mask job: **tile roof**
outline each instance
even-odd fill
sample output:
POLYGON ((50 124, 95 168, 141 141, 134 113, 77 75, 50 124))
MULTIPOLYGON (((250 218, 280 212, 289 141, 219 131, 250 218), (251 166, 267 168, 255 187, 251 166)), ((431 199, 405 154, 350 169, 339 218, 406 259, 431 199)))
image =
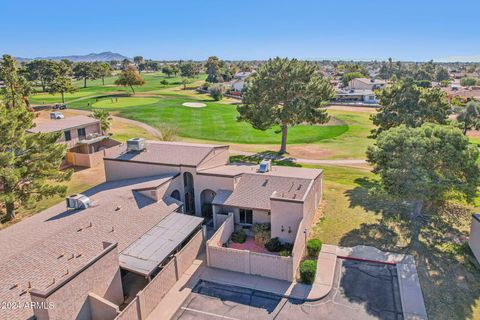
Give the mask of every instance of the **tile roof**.
POLYGON ((196 166, 200 164, 210 152, 217 148, 228 148, 228 146, 223 145, 197 144, 173 142, 151 141, 146 141, 146 150, 141 152, 126 152, 126 145, 119 149, 116 149, 115 152, 107 152, 105 158, 126 161, 130 161, 175 165, 196 166))
POLYGON ((259 174, 243 174, 240 179, 235 188, 230 195, 223 191, 221 197, 215 197, 212 203, 222 205, 234 207, 240 207, 264 210, 270 210, 270 198, 274 195, 278 198, 297 200, 301 201, 304 197, 313 179, 286 177, 282 176, 259 174))
POLYGON ((62 131, 67 129, 85 126, 90 124, 99 123, 99 120, 83 115, 71 117, 66 117, 63 119, 58 119, 54 120, 48 119, 43 121, 37 120, 35 127, 26 131, 34 133, 40 132, 45 133, 51 132, 62 131))
MULTIPOLYGON (((65 203, 61 203, 22 221, 0 232, 0 300, 26 302, 30 301, 29 294, 20 295, 30 284, 33 289, 46 290, 54 281, 58 281, 77 270, 103 250, 103 241, 117 243, 120 252, 167 216, 178 208, 178 204, 174 202, 154 201, 133 190, 149 187, 155 187, 172 179, 173 175, 158 176, 104 183, 84 192, 93 202, 92 207, 84 210, 65 210, 65 203)), ((0 310, 0 319, 24 319, 34 314, 30 308, 19 310, 0 310)))

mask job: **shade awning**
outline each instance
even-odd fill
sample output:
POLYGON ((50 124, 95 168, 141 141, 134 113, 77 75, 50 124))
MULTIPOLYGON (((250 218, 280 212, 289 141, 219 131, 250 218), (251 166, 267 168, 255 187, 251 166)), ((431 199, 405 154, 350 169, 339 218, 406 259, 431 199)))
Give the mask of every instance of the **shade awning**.
POLYGON ((197 229, 201 224, 204 218, 175 212, 170 214, 120 253, 119 259, 121 268, 137 273, 141 275, 148 276, 197 229))

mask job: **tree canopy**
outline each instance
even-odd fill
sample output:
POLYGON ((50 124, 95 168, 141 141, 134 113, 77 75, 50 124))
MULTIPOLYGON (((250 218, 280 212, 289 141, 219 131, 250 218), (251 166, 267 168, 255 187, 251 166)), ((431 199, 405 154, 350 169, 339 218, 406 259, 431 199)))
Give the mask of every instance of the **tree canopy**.
POLYGON ((145 82, 141 77, 134 66, 132 65, 131 65, 121 72, 118 78, 115 82, 115 84, 125 86, 129 86, 132 90, 133 94, 135 94, 134 86, 140 85, 140 86, 144 84, 145 82))
POLYGON ((49 89, 50 94, 61 93, 62 103, 65 103, 64 93, 72 93, 76 91, 76 89, 72 81, 71 75, 72 71, 68 65, 63 62, 60 62, 57 67, 58 73, 54 79, 50 84, 49 89))
POLYGON ((109 112, 103 109, 94 109, 90 115, 90 117, 94 118, 100 121, 101 128, 102 132, 102 134, 107 134, 110 129, 113 118, 111 116, 109 112))
POLYGON ((471 130, 480 130, 480 103, 475 101, 469 101, 466 105, 459 113, 457 119, 458 123, 464 134, 471 130))
POLYGON ((249 122, 255 129, 266 130, 277 125, 281 127, 282 139, 280 153, 286 153, 287 135, 289 127, 305 123, 318 124, 329 122, 329 117, 324 107, 329 100, 334 97, 334 90, 329 81, 319 76, 316 67, 310 64, 293 59, 282 59, 278 57, 270 60, 257 70, 255 74, 248 78, 245 91, 243 95, 242 102, 237 108, 239 113, 238 120, 249 122))
POLYGON ((179 67, 180 73, 182 77, 191 78, 195 77, 199 74, 199 70, 197 65, 194 63, 181 63, 179 67))
POLYGON ((427 122, 442 124, 446 124, 450 113, 450 108, 445 94, 438 88, 428 89, 422 88, 417 86, 412 79, 401 80, 381 91, 378 95, 379 103, 382 107, 380 111, 372 116, 372 121, 378 128, 372 131, 374 137, 383 131, 403 124, 409 127, 418 127, 427 122))
POLYGON ((438 201, 443 201, 454 195, 461 195, 468 201, 472 201, 476 194, 480 174, 477 162, 479 152, 477 147, 469 143, 468 138, 464 136, 460 130, 452 126, 426 123, 416 128, 410 128, 404 125, 383 132, 378 135, 375 145, 368 148, 367 155, 368 161, 373 167, 373 172, 379 174, 384 189, 389 194, 402 200, 417 204, 413 219, 417 217, 425 204, 430 205, 438 201))

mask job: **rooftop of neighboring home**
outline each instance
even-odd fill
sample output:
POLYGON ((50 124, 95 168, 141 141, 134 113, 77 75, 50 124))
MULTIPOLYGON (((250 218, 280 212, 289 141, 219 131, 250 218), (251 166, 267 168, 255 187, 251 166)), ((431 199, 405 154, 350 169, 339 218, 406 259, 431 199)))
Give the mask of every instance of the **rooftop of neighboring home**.
MULTIPOLYGON (((118 251, 121 252, 179 207, 179 203, 175 199, 167 197, 157 202, 143 195, 135 190, 157 187, 170 181, 176 176, 172 174, 103 183, 83 193, 93 201, 91 207, 81 210, 67 210, 64 202, 50 208, 7 228, 0 233, 0 300, 28 302, 31 298, 24 291, 30 288, 46 290, 54 283, 58 283, 77 270, 81 269, 87 262, 104 250, 103 242, 118 243, 118 251)), ((15 317, 26 318, 34 313, 31 309, 16 310, 15 317)))
POLYGON ((178 142, 147 141, 145 150, 141 152, 127 152, 127 147, 120 148, 112 152, 107 152, 105 159, 110 160, 160 164, 171 165, 198 166, 213 150, 220 149, 228 149, 228 145, 197 144, 178 142))
POLYGON ((375 93, 371 90, 366 89, 364 90, 338 90, 336 93, 337 95, 348 96, 368 95, 372 95, 375 93))
POLYGON ((356 78, 351 80, 354 80, 359 81, 368 84, 386 84, 386 81, 384 80, 379 79, 365 78, 356 78))
POLYGON ((45 133, 52 132, 61 131, 74 128, 83 127, 92 124, 99 123, 100 121, 91 117, 86 116, 82 115, 78 115, 80 116, 66 117, 63 119, 37 119, 35 127, 28 130, 28 132, 36 133, 39 132, 45 133))

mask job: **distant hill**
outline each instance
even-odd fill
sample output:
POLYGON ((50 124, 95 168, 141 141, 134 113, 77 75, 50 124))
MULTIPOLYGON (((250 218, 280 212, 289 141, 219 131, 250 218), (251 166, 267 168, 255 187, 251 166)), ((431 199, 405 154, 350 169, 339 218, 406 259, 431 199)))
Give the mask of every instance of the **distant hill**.
POLYGON ((81 55, 59 56, 41 57, 31 58, 20 58, 22 57, 15 58, 19 61, 29 61, 39 59, 58 61, 63 59, 67 59, 75 62, 79 62, 110 61, 114 60, 121 61, 125 59, 131 59, 118 53, 108 52, 103 52, 101 53, 92 53, 85 55, 81 55))

